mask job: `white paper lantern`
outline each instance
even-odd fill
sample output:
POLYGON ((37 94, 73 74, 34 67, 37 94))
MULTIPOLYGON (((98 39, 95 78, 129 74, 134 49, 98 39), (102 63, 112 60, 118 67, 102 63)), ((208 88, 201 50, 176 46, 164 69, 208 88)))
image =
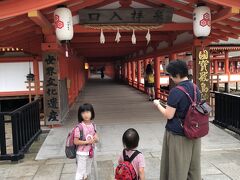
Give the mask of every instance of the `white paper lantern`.
POLYGON ((56 34, 58 40, 63 41, 67 41, 72 39, 73 37, 73 27, 72 14, 70 10, 68 8, 64 7, 60 7, 56 9, 54 13, 54 18, 56 34))
POLYGON ((211 13, 210 8, 202 4, 198 4, 198 6, 194 9, 193 14, 193 31, 195 36, 199 38, 203 38, 208 37, 211 31, 211 13))

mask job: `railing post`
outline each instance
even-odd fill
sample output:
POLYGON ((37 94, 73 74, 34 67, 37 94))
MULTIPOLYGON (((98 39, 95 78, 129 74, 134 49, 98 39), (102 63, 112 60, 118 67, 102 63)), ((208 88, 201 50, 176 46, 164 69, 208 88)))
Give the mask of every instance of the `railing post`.
POLYGON ((137 77, 138 87, 137 85, 138 89, 140 89, 141 77, 141 62, 139 59, 137 62, 137 77))
POLYGON ((158 92, 160 88, 160 59, 161 58, 157 57, 155 58, 154 59, 154 69, 155 83, 154 81, 155 85, 155 98, 157 98, 158 100, 159 96, 159 92, 158 92))
POLYGON ((0 143, 1 151, 1 155, 6 155, 7 151, 6 153, 6 144, 5 129, 5 123, 4 114, 1 114, 0 112, 0 143))
POLYGON ((132 86, 134 86, 135 79, 136 77, 136 72, 135 74, 136 70, 136 66, 135 61, 132 61, 132 86))
POLYGON ((19 153, 19 147, 18 138, 19 140, 18 133, 18 122, 19 112, 17 112, 11 115, 12 127, 12 136, 13 150, 13 154, 16 155, 19 153))
POLYGON ((127 62, 127 76, 128 84, 129 84, 131 77, 130 79, 131 71, 131 63, 129 62, 127 62))

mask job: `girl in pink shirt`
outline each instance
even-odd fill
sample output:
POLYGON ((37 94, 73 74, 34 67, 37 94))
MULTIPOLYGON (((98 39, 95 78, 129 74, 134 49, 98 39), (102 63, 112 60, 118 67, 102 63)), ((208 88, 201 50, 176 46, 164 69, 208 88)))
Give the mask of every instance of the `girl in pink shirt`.
MULTIPOLYGON (((130 158, 137 149, 139 141, 139 135, 137 131, 135 129, 131 128, 127 130, 126 130, 124 134, 123 135, 122 140, 124 147, 125 154, 130 158)), ((132 161, 131 163, 133 166, 137 176, 137 179, 141 180, 145 180, 145 172, 144 174, 145 162, 144 157, 142 153, 139 153, 132 161)), ((119 158, 118 162, 120 163, 124 161, 123 153, 122 153, 119 158)))
POLYGON ((84 180, 88 178, 88 177, 91 173, 91 168, 93 160, 93 154, 95 145, 98 141, 98 136, 96 130, 95 124, 91 121, 94 119, 95 115, 94 110, 92 105, 87 103, 80 106, 78 112, 78 122, 81 123, 77 126, 82 128, 76 128, 74 134, 74 144, 77 145, 76 160, 77 158, 77 170, 75 178, 75 180, 84 180))

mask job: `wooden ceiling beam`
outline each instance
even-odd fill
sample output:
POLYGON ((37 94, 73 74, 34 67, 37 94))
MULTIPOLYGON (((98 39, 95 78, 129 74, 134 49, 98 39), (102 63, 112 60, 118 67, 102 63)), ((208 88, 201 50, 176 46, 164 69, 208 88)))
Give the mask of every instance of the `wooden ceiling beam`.
MULTIPOLYGON (((160 1, 159 2, 159 3, 164 4, 171 7, 175 9, 180 9, 186 11, 188 11, 192 13, 194 11, 192 10, 193 8, 189 6, 182 3, 180 3, 170 0, 162 0, 160 1)), ((150 2, 155 2, 154 0, 150 0, 150 2)))
MULTIPOLYGON (((158 31, 173 31, 171 30, 178 31, 192 30, 192 23, 166 23, 168 24, 163 24, 161 25, 157 28, 151 29, 151 32, 158 31)), ((100 29, 89 28, 82 25, 74 25, 74 32, 77 33, 99 33, 100 31, 100 29)), ((116 29, 104 29, 104 32, 116 32, 116 29)), ((132 30, 128 30, 120 29, 120 32, 129 32, 132 30)), ((148 31, 146 30, 137 30, 140 31, 148 31)))
POLYGON ((28 0, 24 0, 24 4, 22 1, 5 1, 0 3, 1 8, 0 15, 0 19, 2 19, 6 18, 20 15, 25 14, 33 10, 38 10, 46 8, 52 6, 69 1, 67 0, 42 0, 38 1, 28 0))
POLYGON ((0 21, 0 27, 2 28, 6 28, 4 27, 10 26, 14 24, 18 24, 20 25, 22 23, 27 22, 32 23, 27 17, 26 15, 22 15, 20 16, 8 18, 4 20, 0 21))
POLYGON ((11 46, 18 44, 25 44, 27 46, 31 46, 32 42, 36 41, 40 41, 38 42, 41 43, 41 38, 42 38, 39 34, 38 36, 30 34, 26 34, 25 36, 19 37, 10 41, 9 41, 4 44, 9 45, 13 45, 11 46))
POLYGON ((28 17, 36 24, 42 28, 43 35, 44 34, 52 34, 54 33, 54 29, 52 25, 39 10, 33 10, 35 11, 28 12, 28 17))
MULTIPOLYGON (((213 23, 212 26, 212 28, 219 29, 226 31, 228 31, 230 33, 238 35, 240 34, 240 30, 233 28, 229 26, 225 26, 217 23, 213 23)), ((179 15, 187 18, 192 19, 192 15, 188 13, 178 10, 180 11, 177 11, 175 10, 174 12, 179 15)), ((233 15, 230 17, 235 16, 235 17, 238 15, 233 15)), ((234 12, 236 10, 235 8, 234 12)), ((193 7, 192 10, 193 12, 193 7)))
POLYGON ((112 3, 117 2, 117 0, 104 0, 104 1, 95 5, 88 6, 88 8, 94 9, 105 6, 112 3))
POLYGON ((211 34, 210 37, 218 39, 225 41, 228 41, 228 37, 221 35, 211 34))
POLYGON ((224 32, 218 29, 213 29, 212 32, 213 33, 220 35, 223 35, 234 39, 238 39, 240 37, 238 35, 231 33, 224 32))
POLYGON ((231 7, 235 7, 240 8, 240 1, 238 0, 207 0, 210 2, 218 4, 224 6, 231 7))
POLYGON ((154 3, 154 1, 142 0, 141 0, 134 0, 134 1, 148 6, 157 8, 163 6, 155 1, 154 3))
POLYGON ((215 27, 215 29, 219 29, 230 32, 230 33, 234 33, 235 34, 240 35, 240 30, 238 29, 233 28, 230 26, 223 25, 219 24, 216 24, 212 25, 214 30, 215 27))
POLYGON ((216 23, 220 21, 224 20, 236 15, 237 14, 239 14, 239 10, 240 9, 236 8, 230 7, 232 8, 227 8, 223 9, 216 14, 215 13, 212 17, 212 23, 216 23))
MULTIPOLYGON (((93 49, 97 48, 101 49, 102 48, 124 48, 141 47, 146 47, 152 44, 151 43, 150 41, 149 45, 146 44, 148 43, 144 42, 138 42, 137 44, 133 44, 129 42, 120 42, 118 43, 115 42, 111 43, 102 44, 94 43, 71 43, 70 46, 71 48, 78 49, 86 49, 93 48, 93 49)), ((154 43, 153 43, 154 45, 156 44, 154 43)))
MULTIPOLYGON (((71 39, 71 43, 99 43, 99 37, 74 37, 72 41, 71 39)), ((162 35, 152 35, 151 39, 152 43, 154 41, 160 41, 169 40, 170 37, 162 35)), ((122 35, 120 43, 121 42, 129 42, 130 44, 131 40, 131 36, 123 36, 122 35)), ((105 36, 106 42, 107 43, 115 42, 115 36, 105 36)), ((138 36, 136 33, 136 38, 137 42, 146 42, 146 38, 143 36, 138 36)))
POLYGON ((0 37, 4 37, 10 35, 14 33, 16 33, 29 29, 33 28, 33 27, 37 25, 33 24, 29 24, 28 22, 24 22, 26 23, 23 23, 19 26, 10 26, 6 28, 5 28, 2 30, 0 30, 0 37))
POLYGON ((37 27, 35 28, 31 28, 24 30, 26 31, 17 32, 19 33, 14 33, 10 35, 1 37, 0 35, 0 40, 1 44, 3 42, 8 42, 13 40, 14 42, 15 40, 15 39, 23 37, 27 35, 31 35, 34 34, 35 36, 35 32, 37 27))

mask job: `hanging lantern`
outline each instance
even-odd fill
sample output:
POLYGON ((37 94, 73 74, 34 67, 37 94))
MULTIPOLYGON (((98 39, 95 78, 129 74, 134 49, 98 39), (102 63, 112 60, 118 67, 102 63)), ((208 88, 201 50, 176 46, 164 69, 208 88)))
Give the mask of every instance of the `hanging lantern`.
POLYGON ((211 31, 211 13, 210 8, 206 6, 202 3, 199 3, 195 9, 194 8, 193 15, 193 30, 194 34, 197 38, 201 38, 201 39, 206 37, 209 36, 209 35, 211 31))
POLYGON ((72 14, 70 10, 64 6, 60 6, 55 10, 54 15, 54 19, 56 35, 58 40, 60 41, 64 41, 66 46, 66 57, 68 57, 68 45, 69 41, 73 38, 73 25, 72 14))

